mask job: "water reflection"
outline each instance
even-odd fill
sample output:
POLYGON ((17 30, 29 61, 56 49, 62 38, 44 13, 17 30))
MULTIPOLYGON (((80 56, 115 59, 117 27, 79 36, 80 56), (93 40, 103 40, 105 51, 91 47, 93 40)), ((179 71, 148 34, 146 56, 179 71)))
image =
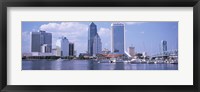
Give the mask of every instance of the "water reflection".
POLYGON ((178 64, 138 64, 122 63, 123 62, 117 63, 98 63, 97 61, 89 60, 64 60, 60 61, 54 60, 56 61, 48 60, 33 60, 31 61, 22 61, 22 70, 178 70, 178 64))

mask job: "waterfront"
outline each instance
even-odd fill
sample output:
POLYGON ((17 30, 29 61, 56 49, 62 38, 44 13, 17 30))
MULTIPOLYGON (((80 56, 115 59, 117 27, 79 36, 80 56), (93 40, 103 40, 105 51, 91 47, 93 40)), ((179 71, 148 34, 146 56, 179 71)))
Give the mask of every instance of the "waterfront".
POLYGON ((108 63, 109 62, 99 63, 98 61, 92 60, 47 60, 43 59, 45 60, 22 60, 22 70, 178 70, 178 64, 135 64, 126 62, 108 63))
POLYGON ((98 22, 87 21, 83 22, 44 22, 22 22, 22 30, 27 36, 21 38, 31 38, 25 41, 22 41, 22 70, 178 70, 178 22, 134 22, 120 22, 104 21, 98 22), (38 25, 38 27, 34 28, 35 30, 29 28, 38 25), (141 26, 131 24, 139 23, 141 26))

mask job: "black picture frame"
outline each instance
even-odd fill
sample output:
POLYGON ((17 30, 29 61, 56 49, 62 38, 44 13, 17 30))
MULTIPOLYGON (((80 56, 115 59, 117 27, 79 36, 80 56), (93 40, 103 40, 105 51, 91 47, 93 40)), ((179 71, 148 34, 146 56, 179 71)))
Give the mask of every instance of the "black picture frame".
POLYGON ((1 0, 0 3, 0 16, 1 14, 0 21, 0 75, 0 90, 3 92, 36 92, 34 91, 41 92, 61 92, 66 91, 71 92, 96 91, 103 91, 108 92, 112 91, 121 92, 121 91, 126 92, 199 92, 200 90, 199 79, 200 75, 199 71, 199 53, 200 21, 200 0, 1 0), (193 34, 193 61, 194 65, 193 70, 193 84, 195 85, 117 85, 119 86, 113 85, 86 85, 88 86, 78 85, 77 86, 69 85, 64 86, 58 85, 54 85, 50 86, 46 85, 38 86, 40 85, 28 85, 30 86, 24 85, 7 85, 7 7, 69 7, 67 6, 74 7, 86 7, 90 6, 95 7, 193 7, 193 29, 194 27, 193 34))

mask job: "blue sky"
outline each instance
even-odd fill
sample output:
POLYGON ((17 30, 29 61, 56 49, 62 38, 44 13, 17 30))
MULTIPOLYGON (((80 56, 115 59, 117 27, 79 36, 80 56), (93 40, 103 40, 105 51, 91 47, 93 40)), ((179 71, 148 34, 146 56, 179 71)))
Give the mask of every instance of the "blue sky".
MULTIPOLYGON (((135 47, 136 52, 147 52, 147 54, 152 55, 160 52, 160 46, 161 40, 166 40, 168 43, 168 50, 171 50, 178 49, 178 22, 123 22, 125 25, 125 49, 127 50, 128 47, 131 46, 135 47)), ((52 44, 54 49, 56 40, 60 37, 63 36, 67 37, 69 41, 74 43, 75 45, 75 49, 77 52, 77 56, 79 53, 83 53, 87 51, 87 45, 88 27, 91 22, 22 22, 22 52, 30 52, 30 32, 34 31, 38 31, 39 29, 52 33, 53 37, 53 42, 52 44)), ((97 31, 102 41, 102 49, 106 48, 110 50, 111 48, 111 23, 114 23, 112 22, 94 22, 97 26, 98 31, 97 31)))

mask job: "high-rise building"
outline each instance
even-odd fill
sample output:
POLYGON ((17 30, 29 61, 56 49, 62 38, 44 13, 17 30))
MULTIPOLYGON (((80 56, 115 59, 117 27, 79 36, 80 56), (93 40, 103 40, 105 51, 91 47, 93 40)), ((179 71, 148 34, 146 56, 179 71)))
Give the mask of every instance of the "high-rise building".
POLYGON ((74 50, 74 56, 77 56, 77 52, 78 51, 74 50))
POLYGON ((42 45, 47 44, 48 48, 50 48, 49 52, 51 52, 52 46, 52 34, 50 33, 45 32, 45 31, 40 30, 37 32, 31 32, 31 52, 42 52, 41 49, 42 45))
POLYGON ((30 41, 31 45, 31 52, 40 52, 41 48, 41 43, 40 39, 41 41, 40 32, 32 32, 30 33, 31 37, 30 35, 31 39, 30 37, 31 43, 30 41))
POLYGON ((101 39, 98 34, 94 37, 93 48, 93 56, 96 56, 96 54, 100 54, 102 50, 102 44, 101 39))
POLYGON ((161 42, 161 53, 165 53, 167 50, 167 41, 163 40, 161 42))
POLYGON ((111 52, 114 53, 120 54, 124 54, 124 47, 125 43, 124 38, 125 37, 124 34, 125 36, 124 31, 125 29, 124 24, 120 23, 115 23, 111 24, 112 31, 111 36, 111 52))
POLYGON ((135 47, 129 47, 128 50, 128 52, 132 58, 135 56, 135 47))
POLYGON ((69 56, 74 56, 74 43, 69 43, 69 56))
POLYGON ((97 34, 97 27, 93 22, 89 25, 88 32, 88 53, 91 57, 93 54, 93 46, 94 38, 97 34))
POLYGON ((69 42, 67 38, 66 37, 62 37, 58 39, 56 43, 57 56, 61 56, 64 57, 69 56, 69 42))

